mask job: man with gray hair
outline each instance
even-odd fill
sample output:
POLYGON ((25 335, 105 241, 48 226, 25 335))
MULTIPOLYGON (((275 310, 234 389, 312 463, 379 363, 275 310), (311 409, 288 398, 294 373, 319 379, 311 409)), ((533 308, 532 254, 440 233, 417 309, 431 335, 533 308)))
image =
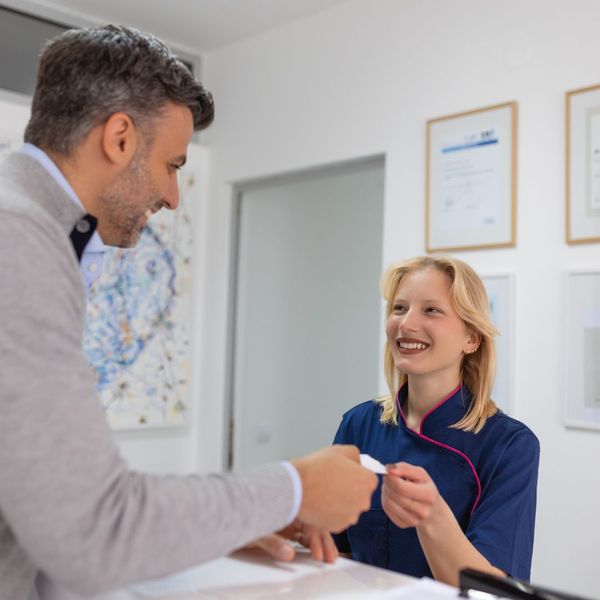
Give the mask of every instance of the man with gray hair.
POLYGON ((178 208, 177 170, 185 163, 187 147, 193 132, 207 127, 213 120, 213 98, 161 41, 148 34, 122 27, 109 26, 68 31, 51 41, 42 54, 30 120, 25 133, 25 145, 0 166, 0 462, 0 599, 28 598, 38 572, 70 590, 90 594, 178 571, 228 552, 296 521, 309 532, 339 531, 356 522, 360 513, 369 508, 377 477, 360 466, 355 446, 335 446, 292 461, 268 465, 247 473, 158 477, 130 471, 120 458, 96 395, 94 376, 82 352, 85 296, 78 264, 95 229, 105 244, 126 247, 134 246, 149 216, 162 208, 178 208))

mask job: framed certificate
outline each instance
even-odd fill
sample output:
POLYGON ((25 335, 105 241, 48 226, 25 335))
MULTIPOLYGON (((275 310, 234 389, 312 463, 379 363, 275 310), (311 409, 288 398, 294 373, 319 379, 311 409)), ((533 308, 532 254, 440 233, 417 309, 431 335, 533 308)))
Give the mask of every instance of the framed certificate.
POLYGON ((426 188, 426 251, 464 250, 515 246, 516 240, 517 102, 509 102, 427 121, 426 188))
POLYGON ((600 85, 593 86, 566 92, 566 241, 570 244, 600 242, 600 85))
POLYGON ((573 427, 600 430, 600 271, 575 271, 567 274, 567 304, 565 328, 565 347, 563 360, 566 367, 565 388, 565 425, 573 427))

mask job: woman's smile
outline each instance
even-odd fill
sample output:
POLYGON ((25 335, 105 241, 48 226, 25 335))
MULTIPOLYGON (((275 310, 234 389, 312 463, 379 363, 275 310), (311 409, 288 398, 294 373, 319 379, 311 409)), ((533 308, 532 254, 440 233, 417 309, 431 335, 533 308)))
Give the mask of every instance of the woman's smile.
POLYGON ((396 344, 398 349, 401 354, 418 354, 428 349, 430 345, 429 344, 418 339, 412 338, 401 337, 396 340, 396 344))

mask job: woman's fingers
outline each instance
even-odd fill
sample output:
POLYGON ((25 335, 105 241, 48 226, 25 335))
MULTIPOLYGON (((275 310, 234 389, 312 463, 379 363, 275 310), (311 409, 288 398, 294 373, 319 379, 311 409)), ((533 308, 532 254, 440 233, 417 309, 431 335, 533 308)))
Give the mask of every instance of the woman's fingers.
POLYGON ((415 526, 427 519, 431 513, 434 504, 439 494, 437 488, 425 469, 406 463, 398 463, 394 465, 387 465, 388 474, 384 478, 382 489, 382 504, 386 513, 395 524, 401 527, 415 526))
POLYGON ((382 506, 385 512, 392 521, 393 523, 402 528, 410 527, 415 525, 415 520, 413 515, 409 512, 405 506, 410 502, 410 500, 402 497, 398 499, 390 497, 389 493, 384 486, 382 490, 382 506))
POLYGON ((393 464, 387 465, 386 466, 388 473, 416 483, 428 481, 430 478, 426 470, 422 467, 403 462, 393 464))

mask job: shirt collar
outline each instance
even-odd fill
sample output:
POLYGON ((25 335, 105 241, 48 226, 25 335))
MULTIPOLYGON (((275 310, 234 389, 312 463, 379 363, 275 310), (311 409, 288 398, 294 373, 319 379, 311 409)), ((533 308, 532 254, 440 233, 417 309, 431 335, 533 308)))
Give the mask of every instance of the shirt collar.
MULTIPOLYGON (((471 395, 467 387, 463 385, 460 385, 437 404, 434 408, 424 415, 421 422, 420 429, 420 433, 428 435, 441 429, 445 429, 459 421, 466 415, 471 403, 471 395)), ((397 400, 397 405, 400 417, 399 421, 407 428, 405 416, 401 408, 408 395, 408 385, 404 384, 398 393, 397 400)))
POLYGON ((96 229, 92 235, 88 243, 85 248, 85 253, 104 253, 108 247, 103 243, 101 238, 96 229))

